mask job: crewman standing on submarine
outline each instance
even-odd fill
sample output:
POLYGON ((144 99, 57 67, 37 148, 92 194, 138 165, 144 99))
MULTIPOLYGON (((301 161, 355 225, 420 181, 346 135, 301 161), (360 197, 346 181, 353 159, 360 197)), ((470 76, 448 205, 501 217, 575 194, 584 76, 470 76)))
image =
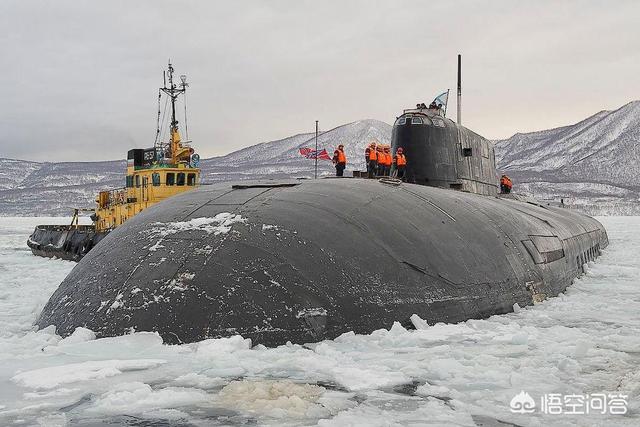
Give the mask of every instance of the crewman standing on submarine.
POLYGON ((344 151, 344 147, 341 143, 335 151, 334 150, 333 162, 335 166, 336 170, 336 177, 342 177, 345 169, 347 160, 344 151))

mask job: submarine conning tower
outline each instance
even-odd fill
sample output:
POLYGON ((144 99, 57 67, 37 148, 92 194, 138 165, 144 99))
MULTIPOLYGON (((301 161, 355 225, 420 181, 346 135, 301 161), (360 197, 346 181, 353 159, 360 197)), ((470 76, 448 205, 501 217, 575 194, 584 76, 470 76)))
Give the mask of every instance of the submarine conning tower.
POLYGON ((392 151, 395 155, 398 148, 402 147, 407 158, 405 177, 407 182, 424 185, 458 190, 485 195, 497 195, 498 187, 494 148, 490 141, 446 117, 442 108, 428 108, 423 104, 419 104, 415 109, 406 109, 394 122, 392 134, 392 151))

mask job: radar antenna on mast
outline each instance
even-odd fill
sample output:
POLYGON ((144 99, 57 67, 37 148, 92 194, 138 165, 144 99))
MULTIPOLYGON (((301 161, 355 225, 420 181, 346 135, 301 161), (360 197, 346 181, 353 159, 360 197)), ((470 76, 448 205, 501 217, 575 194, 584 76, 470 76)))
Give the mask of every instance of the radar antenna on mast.
POLYGON ((461 86, 461 56, 462 55, 458 54, 458 63, 457 86, 457 115, 456 119, 458 125, 461 125, 461 109, 462 111, 461 102, 462 93, 461 86))
MULTIPOLYGON (((164 74, 164 86, 159 89, 158 116, 158 123, 155 146, 158 156, 162 159, 171 159, 171 163, 176 164, 187 159, 193 150, 188 145, 188 141, 181 141, 176 113, 176 104, 177 100, 180 95, 186 95, 186 89, 188 86, 186 74, 180 76, 181 83, 177 84, 174 81, 174 69, 169 59, 167 71, 164 74), (162 93, 166 94, 171 103, 171 117, 168 142, 162 141, 162 125, 160 122, 160 97, 162 93)), ((186 102, 185 105, 185 130, 187 121, 186 118, 186 102)))

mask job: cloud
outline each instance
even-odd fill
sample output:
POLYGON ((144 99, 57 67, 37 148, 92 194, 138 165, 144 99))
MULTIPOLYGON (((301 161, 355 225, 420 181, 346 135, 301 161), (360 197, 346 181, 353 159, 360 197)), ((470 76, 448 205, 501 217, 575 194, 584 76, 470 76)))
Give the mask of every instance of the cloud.
POLYGON ((313 129, 316 118, 324 130, 357 119, 374 118, 391 123, 402 109, 430 99, 442 90, 455 87, 456 53, 463 53, 464 124, 489 138, 572 123, 603 108, 615 108, 639 96, 639 54, 635 48, 640 32, 635 22, 640 6, 635 2, 618 2, 615 7, 601 2, 527 2, 493 1, 480 2, 340 1, 213 2, 205 1, 119 1, 101 2, 4 0, 0 5, 3 89, 0 107, 0 156, 42 160, 95 160, 123 158, 129 148, 151 146, 155 135, 157 95, 166 61, 171 57, 178 74, 188 74, 191 85, 188 95, 189 135, 203 156, 222 155, 241 147, 313 129))

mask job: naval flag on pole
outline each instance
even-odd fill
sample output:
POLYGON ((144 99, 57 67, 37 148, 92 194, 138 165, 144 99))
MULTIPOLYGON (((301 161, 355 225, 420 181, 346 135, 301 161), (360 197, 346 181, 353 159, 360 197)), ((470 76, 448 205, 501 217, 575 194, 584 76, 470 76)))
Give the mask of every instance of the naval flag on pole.
POLYGON ((328 160, 332 160, 325 148, 318 152, 317 151, 310 148, 304 148, 300 148, 299 151, 301 155, 309 159, 315 159, 328 160))
POLYGON ((446 115, 447 104, 448 102, 449 90, 446 91, 439 95, 434 99, 433 103, 441 109, 443 109, 446 115))

